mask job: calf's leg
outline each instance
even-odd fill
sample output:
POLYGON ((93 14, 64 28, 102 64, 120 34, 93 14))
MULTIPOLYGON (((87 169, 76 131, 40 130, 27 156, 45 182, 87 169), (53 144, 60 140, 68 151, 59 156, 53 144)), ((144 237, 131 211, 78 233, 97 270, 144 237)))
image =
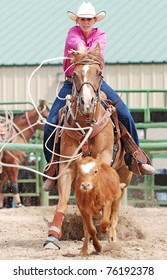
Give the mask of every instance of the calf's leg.
MULTIPOLYGON (((101 252, 102 251, 102 247, 99 240, 97 238, 97 232, 95 226, 93 225, 92 216, 84 211, 80 210, 81 212, 81 214, 88 232, 92 238, 93 242, 93 245, 97 252, 101 252)), ((88 238, 87 235, 86 237, 88 238)), ((86 241, 87 243, 87 240, 86 241)))
POLYGON ((90 235, 88 231, 87 226, 85 223, 84 219, 83 218, 83 222, 84 236, 84 240, 83 245, 80 251, 80 256, 87 256, 88 254, 88 246, 90 238, 90 235))

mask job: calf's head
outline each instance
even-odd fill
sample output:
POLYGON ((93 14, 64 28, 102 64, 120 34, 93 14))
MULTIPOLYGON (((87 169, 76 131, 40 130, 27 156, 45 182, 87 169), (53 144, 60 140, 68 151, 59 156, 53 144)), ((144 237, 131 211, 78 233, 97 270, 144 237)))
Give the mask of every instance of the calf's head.
POLYGON ((95 159, 91 157, 79 157, 76 162, 77 162, 77 172, 76 183, 76 187, 83 191, 88 192, 92 190, 96 185, 97 179, 97 174, 99 169, 100 163, 99 159, 95 159))

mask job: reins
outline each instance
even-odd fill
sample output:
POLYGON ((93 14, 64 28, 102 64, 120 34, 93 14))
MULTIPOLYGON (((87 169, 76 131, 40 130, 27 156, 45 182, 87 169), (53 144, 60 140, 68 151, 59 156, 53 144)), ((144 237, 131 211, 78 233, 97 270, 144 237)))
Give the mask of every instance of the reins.
MULTIPOLYGON (((76 65, 92 65, 96 64, 100 66, 101 62, 100 64, 100 61, 91 59, 83 60, 82 59, 80 60, 79 61, 74 63, 76 65)), ((87 84, 91 86, 93 89, 95 93, 98 89, 96 89, 94 85, 90 82, 83 82, 79 88, 77 88, 78 93, 79 92, 83 86, 83 85, 87 84)), ((75 78, 73 78, 73 81, 75 81, 75 78)), ((100 89, 100 86, 99 87, 100 89)))

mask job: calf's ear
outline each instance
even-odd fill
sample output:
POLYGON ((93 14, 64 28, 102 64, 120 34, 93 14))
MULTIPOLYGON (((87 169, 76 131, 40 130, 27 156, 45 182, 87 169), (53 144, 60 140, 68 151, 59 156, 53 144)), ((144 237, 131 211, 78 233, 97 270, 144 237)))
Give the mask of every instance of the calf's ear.
POLYGON ((123 191, 127 186, 125 183, 120 183, 121 190, 123 191))

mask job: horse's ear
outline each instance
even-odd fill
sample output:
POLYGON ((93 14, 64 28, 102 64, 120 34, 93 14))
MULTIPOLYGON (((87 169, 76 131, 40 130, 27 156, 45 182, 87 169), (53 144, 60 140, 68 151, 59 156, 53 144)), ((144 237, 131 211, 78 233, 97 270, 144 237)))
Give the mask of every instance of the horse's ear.
POLYGON ((128 186, 124 183, 121 183, 119 184, 122 191, 128 186))
POLYGON ((46 100, 40 100, 39 108, 40 106, 42 109, 46 107, 49 111, 50 110, 48 106, 48 104, 46 100))
POLYGON ((38 107, 40 110, 42 112, 46 110, 49 114, 50 110, 50 109, 47 102, 45 101, 47 100, 40 100, 39 106, 38 107))
POLYGON ((46 106, 46 101, 44 100, 40 100, 40 102, 39 106, 42 107, 46 106))
POLYGON ((94 52, 99 53, 101 53, 101 50, 99 42, 94 49, 94 52))

